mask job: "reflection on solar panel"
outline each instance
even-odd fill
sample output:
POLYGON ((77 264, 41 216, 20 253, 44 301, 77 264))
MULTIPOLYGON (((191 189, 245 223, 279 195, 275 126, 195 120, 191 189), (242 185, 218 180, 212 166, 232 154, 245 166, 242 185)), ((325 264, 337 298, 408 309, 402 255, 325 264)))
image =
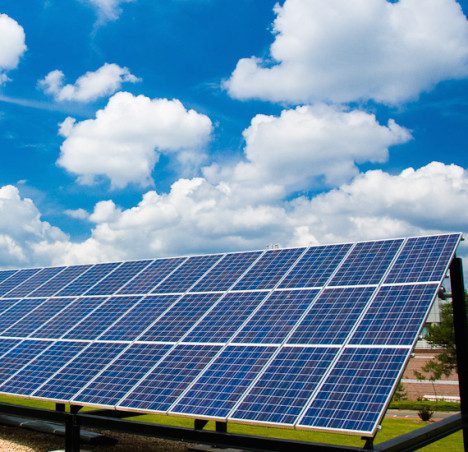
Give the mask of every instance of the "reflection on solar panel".
POLYGON ((435 236, 302 248, 222 254, 58 268, 0 271, 0 393, 79 404, 87 404, 146 412, 169 413, 200 418, 285 426, 303 429, 320 429, 372 436, 376 430, 421 329, 460 239, 459 233, 435 236))

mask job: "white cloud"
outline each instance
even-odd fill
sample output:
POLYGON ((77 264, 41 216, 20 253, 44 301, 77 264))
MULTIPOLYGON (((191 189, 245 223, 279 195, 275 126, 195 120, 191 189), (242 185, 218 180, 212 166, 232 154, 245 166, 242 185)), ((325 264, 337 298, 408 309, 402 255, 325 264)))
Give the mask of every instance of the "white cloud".
POLYGON ((69 117, 60 125, 60 133, 66 138, 61 147, 61 153, 58 164, 70 172, 78 175, 78 182, 85 184, 93 184, 99 175, 109 178, 114 188, 122 188, 131 183, 146 185, 151 183, 151 173, 161 153, 173 153, 182 161, 189 155, 198 155, 211 136, 212 124, 208 117, 193 110, 187 110, 179 100, 151 99, 142 95, 137 96, 124 92, 120 92, 111 97, 106 107, 96 113, 96 118, 78 122, 69 117))
POLYGON ((23 55, 27 48, 25 42, 25 35, 24 30, 16 21, 5 14, 0 14, 0 85, 9 80, 9 79, 5 72, 16 68, 22 55, 23 55))
POLYGON ((70 84, 64 85, 64 73, 59 70, 52 71, 45 76, 46 77, 38 82, 38 86, 44 90, 47 94, 51 95, 58 101, 67 101, 88 102, 102 97, 111 95, 121 88, 122 84, 126 82, 135 83, 141 80, 130 72, 127 67, 121 67, 116 64, 110 64, 106 63, 94 72, 89 71, 78 78, 74 84, 70 84))
POLYGON ((100 21, 116 20, 121 14, 121 9, 120 5, 126 3, 130 3, 136 0, 87 0, 89 4, 96 8, 100 21))
POLYGON ((394 104, 416 98, 421 92, 429 90, 440 81, 468 76, 468 23, 459 4, 454 0, 401 0, 397 2, 381 0, 286 0, 283 6, 275 5, 276 18, 273 25, 275 39, 270 49, 271 60, 264 60, 255 57, 240 59, 226 86, 231 96, 241 99, 256 98, 273 101, 299 103, 321 101, 344 102, 373 99, 379 102, 394 104))
POLYGON ((77 209, 67 209, 64 211, 65 215, 69 216, 71 218, 77 219, 84 220, 88 219, 89 215, 89 214, 85 209, 79 208, 77 209))

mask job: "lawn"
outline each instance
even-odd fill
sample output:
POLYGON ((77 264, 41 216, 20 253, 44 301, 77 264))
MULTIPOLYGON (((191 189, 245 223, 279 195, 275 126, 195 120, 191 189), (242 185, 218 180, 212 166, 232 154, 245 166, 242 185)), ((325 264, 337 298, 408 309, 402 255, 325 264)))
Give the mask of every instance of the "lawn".
MULTIPOLYGON (((320 442, 347 445, 360 447, 363 446, 363 441, 358 437, 354 436, 295 430, 266 427, 253 426, 247 425, 230 423, 228 429, 229 432, 242 434, 281 438, 295 440, 320 442)), ((382 430, 376 435, 376 442, 381 442, 402 434, 420 428, 428 423, 414 420, 402 419, 386 418, 382 425, 382 430)), ((428 451, 435 451, 454 452, 463 450, 462 441, 462 433, 458 432, 421 450, 428 451)), ((134 420, 185 427, 193 427, 193 421, 187 418, 159 415, 144 415, 133 418, 134 420)), ((54 409, 54 404, 40 401, 15 398, 4 396, 0 396, 0 402, 19 404, 41 408, 54 409)), ((214 428, 214 423, 210 422, 206 428, 210 429, 214 428)))

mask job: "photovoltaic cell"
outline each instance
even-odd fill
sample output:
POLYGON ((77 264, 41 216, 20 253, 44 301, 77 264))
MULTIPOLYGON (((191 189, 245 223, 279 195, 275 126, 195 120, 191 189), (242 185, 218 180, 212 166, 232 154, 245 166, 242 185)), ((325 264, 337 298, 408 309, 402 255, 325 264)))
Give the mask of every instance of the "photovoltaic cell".
POLYGON ((177 399, 183 391, 197 376, 222 347, 216 346, 186 345, 178 345, 172 352, 167 355, 127 397, 118 404, 119 408, 131 407, 139 409, 166 412, 177 399))
POLYGON ((228 293, 192 331, 184 340, 184 342, 227 342, 234 334, 251 313, 254 308, 267 296, 268 292, 235 292, 228 293))
POLYGON ((92 267, 87 271, 68 285, 61 290, 57 295, 60 296, 78 296, 83 294, 90 288, 97 283, 108 274, 113 270, 118 267, 121 263, 110 263, 106 264, 98 264, 92 267))
POLYGON ((126 395, 131 388, 161 359, 171 346, 167 345, 149 344, 134 344, 120 356, 95 379, 83 391, 74 397, 74 402, 78 401, 85 404, 94 404, 114 406, 122 397, 126 395))
POLYGON ((0 316, 5 312, 9 310, 12 306, 19 302, 21 300, 15 299, 1 299, 0 302, 0 316))
POLYGON ((219 418, 225 418, 260 371, 267 363, 276 349, 275 347, 235 346, 227 346, 181 399, 171 411, 175 413, 194 414, 219 418))
POLYGON ((57 314, 72 302, 74 298, 59 298, 55 299, 47 299, 45 302, 5 330, 1 334, 12 337, 26 337, 33 332, 38 329, 48 320, 57 314))
POLYGON ((241 279, 233 288, 235 290, 263 289, 272 289, 284 275, 288 271, 304 250, 304 248, 294 248, 296 249, 272 250, 266 252, 259 260, 241 279))
POLYGON ((142 298, 140 297, 110 297, 82 322, 78 324, 63 337, 64 339, 87 340, 93 340, 95 339, 110 326, 122 316, 142 298))
POLYGON ((135 308, 130 311, 99 338, 102 340, 134 340, 173 304, 179 297, 179 295, 156 295, 152 296, 148 296, 141 300, 135 308))
POLYGON ((46 341, 32 341, 26 340, 19 343, 19 345, 12 349, 0 358, 0 381, 3 382, 13 375, 26 364, 30 362, 34 358, 45 349, 51 345, 51 343, 46 341))
POLYGON ((409 349, 347 348, 337 362, 303 418, 297 425, 327 429, 335 429, 372 434, 401 369, 410 351, 409 349))
POLYGON ((208 255, 204 256, 197 256, 191 257, 186 261, 172 274, 152 291, 152 293, 178 293, 185 292, 217 262, 222 258, 222 255, 208 255))
POLYGON ((367 312, 361 321, 351 340, 351 344, 382 345, 412 345, 417 336, 438 289, 438 283, 423 285, 383 286, 378 293, 367 312))
POLYGON ((205 293, 207 294, 189 294, 184 296, 139 339, 145 341, 179 341, 192 325, 220 298, 221 294, 205 293))
POLYGON ((61 272, 66 267, 54 267, 52 268, 45 268, 41 270, 33 276, 26 281, 21 284, 17 286, 12 290, 3 296, 13 297, 17 298, 24 297, 52 278, 61 272))
POLYGON ((60 338, 69 330, 81 321, 103 302, 106 299, 100 298, 94 298, 90 297, 77 299, 70 305, 53 318, 49 320, 41 327, 30 335, 30 337, 39 338, 56 339, 60 338))
POLYGON ((288 290, 286 291, 276 291, 268 298, 237 335, 233 338, 233 342, 246 343, 281 343, 290 332, 308 307, 312 303, 319 291, 317 290, 306 290, 294 291, 288 290))
POLYGON ((55 295, 57 292, 86 271, 91 268, 91 265, 83 265, 79 266, 74 266, 68 267, 60 273, 51 279, 31 293, 29 296, 36 297, 46 297, 55 295))
POLYGON ((14 323, 27 315, 45 301, 45 299, 23 299, 14 305, 0 316, 0 335, 14 323))
POLYGON ((460 234, 444 235, 427 237, 409 238, 384 283, 426 282, 433 281, 439 281, 444 277, 444 273, 452 255, 460 239, 460 234))
POLYGON ((385 240, 387 241, 365 242, 356 244, 356 245, 333 278, 330 284, 331 286, 342 285, 378 284, 384 275, 404 240, 385 240))
POLYGON ((130 281, 117 292, 119 294, 144 294, 148 293, 182 263, 187 258, 172 258, 170 259, 159 259, 154 261, 151 265, 146 268, 132 280, 130 281))
POLYGON ((147 266, 151 261, 143 261, 125 262, 118 268, 101 281, 99 284, 93 287, 86 292, 86 295, 105 295, 114 294, 119 289, 133 278, 137 274, 147 266))
POLYGON ((41 385, 84 348, 87 343, 77 342, 57 342, 28 364, 9 380, 0 386, 0 392, 14 394, 29 396, 41 385))
POLYGON ((0 271, 0 283, 12 276, 13 274, 17 272, 17 270, 6 270, 4 271, 0 271))
POLYGON ((0 339, 0 357, 1 357, 9 351, 18 344, 20 343, 20 340, 10 339, 0 339))
POLYGON ((76 357, 65 367, 55 373, 53 377, 36 390, 33 395, 38 397, 49 398, 53 400, 68 401, 105 367, 111 361, 121 352, 126 345, 118 343, 106 343, 98 342, 92 344, 76 357))
POLYGON ((342 344, 349 334, 356 323, 364 308, 370 299, 375 289, 371 287, 351 288, 343 288, 325 289, 318 298, 311 309, 297 327, 297 328, 288 341, 289 344, 342 344))
POLYGON ((343 244, 341 245, 321 246, 311 247, 281 283, 279 288, 293 288, 320 287, 324 285, 347 253, 351 246, 350 244, 343 244))
POLYGON ((240 253, 228 254, 205 276, 190 290, 194 292, 201 291, 224 291, 229 289, 237 280, 261 254, 260 252, 249 252, 245 253, 240 253))
POLYGON ((260 422, 286 424, 293 425, 327 369, 338 352, 337 348, 320 348, 284 347, 273 360, 257 382, 252 388, 233 414, 229 419, 240 419, 260 422))
POLYGON ((26 269, 24 270, 19 270, 13 275, 7 279, 0 283, 0 296, 4 296, 5 294, 9 292, 17 286, 25 281, 39 271, 41 269, 26 269))

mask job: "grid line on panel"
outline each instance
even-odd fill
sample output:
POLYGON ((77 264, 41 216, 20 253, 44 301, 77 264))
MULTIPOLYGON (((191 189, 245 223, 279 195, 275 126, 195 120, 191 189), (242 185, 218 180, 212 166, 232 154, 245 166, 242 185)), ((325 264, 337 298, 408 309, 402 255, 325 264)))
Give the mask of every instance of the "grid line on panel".
POLYGON ((210 255, 189 257, 183 264, 178 267, 176 271, 154 288, 151 292, 152 294, 173 293, 183 293, 187 292, 204 276, 225 258, 225 253, 221 255, 210 255))
POLYGON ((32 296, 40 297, 44 296, 51 297, 55 295, 59 291, 63 288, 72 283, 79 277, 87 271, 93 266, 91 265, 83 265, 79 266, 74 266, 66 267, 63 272, 62 272, 40 286, 35 290, 27 296, 31 297, 32 296))
POLYGON ((4 270, 0 271, 0 284, 2 283, 11 277, 16 273, 19 271, 17 270, 4 270))
MULTIPOLYGON (((307 251, 308 248, 303 248, 302 252, 296 259, 286 272, 280 277, 275 286, 264 299, 244 322, 232 337, 231 341, 263 304, 274 291, 294 268, 297 263, 307 251)), ((195 386, 200 378, 207 372, 211 365, 216 362, 216 360, 229 345, 229 343, 227 344, 212 359, 198 375, 177 398, 168 410, 169 412, 176 407, 179 401, 189 392, 191 388, 195 386)), ((269 364, 269 363, 279 351, 279 347, 272 355, 265 365, 263 371, 269 364)), ((264 256, 265 253, 259 257, 257 261, 252 265, 252 269, 259 260, 264 256)), ((231 287, 235 289, 237 282, 231 287)), ((250 383, 254 385, 256 378, 250 383)), ((261 375, 261 371, 257 376, 257 379, 261 375)), ((244 393, 251 387, 249 385, 244 393)), ((244 273, 247 274, 250 269, 244 273)), ((233 409, 236 407, 235 403, 233 409)))
POLYGON ((26 281, 41 269, 25 269, 23 270, 18 270, 15 274, 3 281, 0 285, 0 297, 9 292, 17 286, 21 284, 26 281))
POLYGON ((330 365, 310 397, 297 419, 295 425, 296 426, 300 423, 308 408, 313 402, 315 398, 320 392, 323 385, 325 384, 326 380, 343 353, 346 347, 362 319, 365 315, 375 297, 390 271, 394 263, 398 258, 406 243, 406 239, 403 239, 397 251, 394 255, 392 261, 388 263, 387 269, 381 277, 380 282, 357 319, 354 326, 350 331, 343 344, 343 345, 330 365))
POLYGON ((88 290, 97 284, 112 272, 116 270, 123 262, 116 262, 118 263, 96 264, 94 265, 84 273, 70 283, 57 293, 54 295, 61 296, 76 296, 83 295, 88 290))
POLYGON ((251 388, 228 420, 245 420, 272 424, 293 425, 296 418, 324 371, 328 367, 338 350, 326 347, 320 348, 292 347, 284 346, 255 384, 251 388))
POLYGON ((54 277, 60 274, 67 267, 53 267, 49 268, 44 268, 39 271, 29 278, 24 282, 18 285, 13 289, 3 295, 5 297, 21 298, 27 296, 36 289, 47 282, 54 277))
POLYGON ((0 359, 18 345, 21 341, 21 340, 14 338, 1 338, 0 341, 0 359))
POLYGON ((395 263, 385 282, 388 283, 411 282, 426 281, 435 281, 439 282, 446 272, 451 258, 460 239, 460 234, 450 234, 446 235, 409 238, 399 258, 395 263))
POLYGON ((136 261, 124 262, 117 268, 109 274, 97 284, 86 291, 84 295, 112 295, 126 284, 131 282, 136 277, 149 266, 153 262, 150 260, 142 260, 140 261, 136 261))
POLYGON ((40 297, 36 299, 22 299, 20 300, 4 312, 2 314, 0 317, 0 335, 12 326, 20 321, 25 317, 35 310, 40 306, 48 300, 40 297))
POLYGON ((22 337, 26 337, 33 332, 42 326, 44 322, 54 317, 61 312, 73 302, 74 298, 58 298, 56 299, 47 299, 29 313, 14 323, 0 334, 4 335, 22 337))
POLYGON ((346 349, 340 357, 319 393, 298 423, 298 427, 314 427, 341 430, 348 430, 372 434, 379 419, 382 408, 406 358, 411 350, 405 349, 346 349))
POLYGON ((328 285, 331 286, 343 286, 363 284, 376 284, 381 283, 383 275, 387 273, 390 264, 401 247, 403 240, 384 240, 386 241, 362 242, 356 244, 351 253, 328 285))
POLYGON ((359 324, 349 344, 390 345, 412 345, 431 307, 438 290, 439 284, 434 283, 425 285, 382 286, 374 299, 367 312, 359 324))
POLYGON ((169 277, 188 260, 188 256, 183 258, 156 259, 147 267, 133 279, 123 286, 116 294, 126 294, 130 295, 135 294, 147 294, 155 289, 169 277))

